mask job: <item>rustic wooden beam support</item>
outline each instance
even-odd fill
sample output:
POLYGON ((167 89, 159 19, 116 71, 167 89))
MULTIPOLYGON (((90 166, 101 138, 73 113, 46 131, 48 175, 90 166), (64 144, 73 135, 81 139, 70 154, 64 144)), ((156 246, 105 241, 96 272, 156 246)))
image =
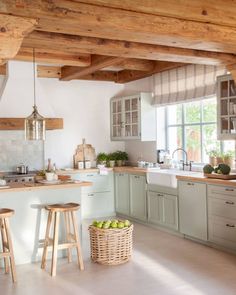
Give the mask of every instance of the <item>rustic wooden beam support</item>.
POLYGON ((173 0, 158 0, 158 4, 156 0, 150 0, 146 1, 140 0, 127 0, 123 1, 117 0, 86 0, 85 3, 91 4, 121 9, 148 14, 154 15, 171 17, 176 18, 187 20, 192 20, 214 24, 221 25, 230 26, 235 27, 236 23, 235 7, 229 4, 233 2, 222 0, 213 1, 209 0, 183 0, 179 1, 173 0))
POLYGON ((155 66, 154 67, 151 71, 147 72, 141 71, 123 70, 118 72, 117 75, 117 83, 125 83, 148 77, 152 75, 163 71, 168 70, 179 67, 185 65, 181 63, 161 62, 156 62, 155 66))
POLYGON ((119 66, 125 69, 135 70, 144 71, 148 71, 152 70, 155 64, 155 62, 150 60, 140 59, 136 59, 132 58, 134 59, 126 59, 122 62, 119 64, 116 65, 119 66))
POLYGON ((22 43, 23 39, 27 34, 31 32, 37 23, 36 19, 30 18, 18 17, 10 15, 6 15, 0 14, 0 56, 1 64, 4 60, 5 61, 14 57, 17 53, 22 43))
MULTIPOLYGON (((85 67, 89 66, 91 63, 91 55, 89 54, 80 53, 76 54, 72 53, 62 52, 54 50, 50 50, 36 49, 35 52, 35 56, 36 62, 40 62, 56 64, 85 67)), ((14 58, 14 60, 27 61, 32 61, 33 52, 33 48, 24 48, 24 47, 19 50, 17 54, 14 58)))
POLYGON ((35 31, 25 38, 23 42, 23 47, 32 47, 47 50, 51 49, 56 50, 60 49, 65 52, 78 52, 90 54, 99 54, 109 56, 117 56, 127 58, 131 58, 153 60, 160 60, 164 61, 214 65, 225 64, 232 64, 236 62, 236 56, 232 54, 189 49, 156 45, 139 43, 104 39, 78 36, 73 36, 62 34, 50 33, 35 31))
POLYGON ((85 76, 89 75, 97 71, 110 66, 118 64, 124 60, 123 58, 117 57, 104 57, 94 56, 96 57, 92 57, 92 59, 91 66, 82 69, 75 67, 70 67, 66 66, 62 67, 61 72, 61 78, 60 80, 64 81, 68 81, 74 79, 78 79, 85 76))
POLYGON ((56 78, 60 79, 61 77, 61 67, 59 66, 50 66, 38 65, 37 68, 37 77, 42 78, 56 78))
MULTIPOLYGON (((25 118, 0 118, 0 130, 24 130, 24 126, 25 118)), ((63 129, 63 119, 61 118, 46 118, 46 130, 52 130, 59 129, 63 129)))
MULTIPOLYGON (((164 45, 185 48, 199 49, 212 51, 229 52, 236 53, 236 30, 231 19, 232 27, 211 23, 195 20, 192 16, 190 20, 182 19, 174 17, 157 15, 126 10, 117 8, 113 8, 82 3, 84 1, 56 1, 58 0, 45 1, 41 0, 29 1, 24 0, 20 1, 21 5, 17 5, 15 0, 1 0, 0 12, 19 16, 34 17, 36 14, 39 21, 37 26, 37 30, 75 35, 87 36, 110 39, 122 40, 136 42, 164 45)), ((230 16, 236 11, 229 6, 228 11, 232 10, 230 16)), ((221 8, 215 18, 220 17, 221 8)), ((207 10, 202 9, 200 13, 207 13, 207 10)), ((189 4, 188 14, 191 10, 191 4, 189 4)), ((216 3, 211 2, 211 7, 216 3)), ((231 18, 235 21, 235 15, 231 18)), ((227 6, 222 3, 222 7, 227 6)), ((226 20, 226 12, 224 15, 226 20)))

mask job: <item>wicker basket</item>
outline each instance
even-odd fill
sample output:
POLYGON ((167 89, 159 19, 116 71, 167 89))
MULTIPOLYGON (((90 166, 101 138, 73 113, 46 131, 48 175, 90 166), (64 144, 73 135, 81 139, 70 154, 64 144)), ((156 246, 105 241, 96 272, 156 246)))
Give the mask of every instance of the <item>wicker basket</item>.
POLYGON ((121 264, 127 262, 131 258, 132 252, 132 239, 133 225, 129 226, 131 227, 126 227, 122 229, 100 229, 93 226, 89 226, 90 237, 91 257, 92 261, 102 264, 109 265, 116 265, 121 264))

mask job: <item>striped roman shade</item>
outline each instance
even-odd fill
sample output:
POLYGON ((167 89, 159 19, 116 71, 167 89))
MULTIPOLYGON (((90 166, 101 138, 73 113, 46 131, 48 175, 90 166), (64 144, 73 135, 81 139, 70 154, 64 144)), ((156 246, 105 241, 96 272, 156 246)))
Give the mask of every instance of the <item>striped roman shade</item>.
POLYGON ((198 99, 212 95, 216 94, 216 77, 224 74, 228 71, 223 67, 219 67, 208 65, 188 65, 156 74, 153 77, 154 96, 153 105, 160 106, 179 103, 198 99))

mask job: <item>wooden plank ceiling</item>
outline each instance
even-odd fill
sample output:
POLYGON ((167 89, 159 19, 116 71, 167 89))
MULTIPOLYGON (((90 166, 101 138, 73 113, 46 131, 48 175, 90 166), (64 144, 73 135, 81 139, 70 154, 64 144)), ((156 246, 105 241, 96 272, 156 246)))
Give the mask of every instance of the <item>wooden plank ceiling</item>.
POLYGON ((40 63, 38 67, 38 77, 57 78, 64 81, 79 79, 103 81, 113 81, 119 83, 124 83, 142 78, 169 69, 179 67, 185 64, 201 64, 226 66, 230 70, 236 72, 236 2, 231 0, 180 0, 144 0, 86 0, 82 1, 62 0, 0 0, 0 65, 9 60, 32 61, 32 48, 35 48, 36 56, 36 61, 40 63))

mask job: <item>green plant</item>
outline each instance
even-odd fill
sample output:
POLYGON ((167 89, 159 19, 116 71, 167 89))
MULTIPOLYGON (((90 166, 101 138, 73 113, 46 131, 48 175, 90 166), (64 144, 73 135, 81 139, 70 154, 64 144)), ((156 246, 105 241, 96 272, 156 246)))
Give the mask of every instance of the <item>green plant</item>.
POLYGON ((97 162, 100 163, 108 161, 107 160, 108 155, 105 153, 99 153, 97 156, 97 162))
POLYGON ((221 157, 221 155, 220 151, 216 150, 210 150, 207 154, 211 157, 221 157))
POLYGON ((116 154, 114 153, 109 153, 107 156, 107 161, 115 161, 116 159, 116 154))
POLYGON ((115 158, 117 162, 119 160, 123 161, 127 161, 128 159, 128 154, 125 152, 121 151, 117 151, 113 154, 115 154, 115 158))
POLYGON ((233 151, 229 151, 227 152, 222 154, 223 158, 226 159, 233 158, 234 156, 234 152, 233 151))

